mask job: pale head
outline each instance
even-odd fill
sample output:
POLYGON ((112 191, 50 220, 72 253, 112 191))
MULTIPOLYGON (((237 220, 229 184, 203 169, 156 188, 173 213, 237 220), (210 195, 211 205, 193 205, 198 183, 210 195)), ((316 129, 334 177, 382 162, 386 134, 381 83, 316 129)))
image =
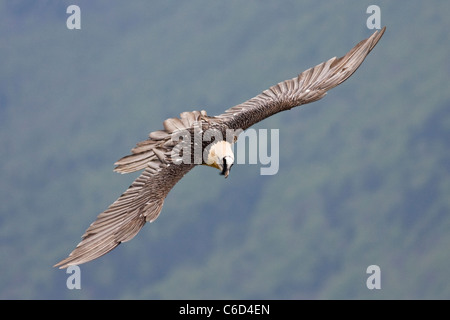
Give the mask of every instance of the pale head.
POLYGON ((231 167, 234 162, 234 154, 232 148, 231 143, 224 141, 218 141, 212 145, 209 151, 208 156, 206 161, 206 165, 216 168, 220 170, 222 175, 224 175, 226 179, 229 174, 231 167))

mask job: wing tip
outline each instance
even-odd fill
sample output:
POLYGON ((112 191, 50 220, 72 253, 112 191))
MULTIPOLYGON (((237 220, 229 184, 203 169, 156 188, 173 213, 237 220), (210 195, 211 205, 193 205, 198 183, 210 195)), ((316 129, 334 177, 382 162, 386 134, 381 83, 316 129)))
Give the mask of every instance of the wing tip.
POLYGON ((71 259, 68 258, 64 259, 52 266, 55 268, 64 269, 72 265, 76 265, 77 264, 72 264, 69 262, 70 260, 71 259))
POLYGON ((382 29, 376 30, 373 34, 369 39, 372 38, 371 47, 370 45, 369 52, 376 46, 376 45, 384 34, 386 30, 386 26, 385 25, 382 29))

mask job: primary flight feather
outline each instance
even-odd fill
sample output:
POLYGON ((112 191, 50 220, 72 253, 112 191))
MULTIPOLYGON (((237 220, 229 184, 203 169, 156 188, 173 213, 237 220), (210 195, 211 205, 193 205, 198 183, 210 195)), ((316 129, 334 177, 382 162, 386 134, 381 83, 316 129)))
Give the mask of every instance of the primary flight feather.
POLYGON ((121 243, 132 239, 146 223, 154 221, 159 215, 166 197, 169 192, 180 179, 194 167, 200 164, 218 168, 226 178, 235 159, 230 145, 235 142, 239 133, 256 123, 279 112, 298 106, 319 100, 325 96, 327 91, 342 83, 354 73, 381 38, 385 31, 385 26, 382 30, 374 32, 372 36, 360 42, 344 56, 340 58, 335 57, 303 72, 299 76, 275 85, 253 98, 229 109, 219 116, 207 116, 205 111, 182 112, 179 118, 170 118, 163 122, 164 129, 152 132, 147 140, 138 143, 129 155, 117 161, 115 172, 127 173, 145 169, 142 173, 118 199, 92 223, 83 235, 81 241, 67 258, 57 263, 55 267, 65 268, 71 265, 78 265, 95 259, 109 252, 121 243), (195 144, 196 135, 203 135, 207 133, 213 137, 195 144), (229 131, 236 133, 229 138, 229 131), (195 152, 199 148, 200 152, 195 152))

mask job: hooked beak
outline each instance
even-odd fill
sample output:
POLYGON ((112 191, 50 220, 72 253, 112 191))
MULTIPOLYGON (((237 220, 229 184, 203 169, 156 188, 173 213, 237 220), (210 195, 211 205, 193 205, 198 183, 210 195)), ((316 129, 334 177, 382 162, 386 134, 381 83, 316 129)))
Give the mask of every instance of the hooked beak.
POLYGON ((226 158, 227 157, 224 157, 223 162, 221 167, 222 167, 221 175, 224 175, 226 179, 228 177, 232 163, 230 164, 227 163, 226 158))

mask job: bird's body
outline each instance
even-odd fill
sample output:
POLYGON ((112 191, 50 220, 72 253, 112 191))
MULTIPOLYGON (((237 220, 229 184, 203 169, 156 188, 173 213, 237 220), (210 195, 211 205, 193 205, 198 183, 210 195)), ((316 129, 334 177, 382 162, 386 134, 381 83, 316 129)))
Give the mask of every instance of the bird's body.
POLYGON ((115 172, 126 173, 144 170, 125 192, 105 211, 99 215, 82 236, 82 240, 68 257, 55 265, 62 268, 87 262, 106 254, 122 242, 130 240, 137 234, 146 222, 152 222, 159 216, 166 196, 179 180, 193 168, 198 165, 206 165, 219 169, 226 178, 235 159, 230 145, 235 142, 239 134, 256 123, 279 112, 301 105, 319 100, 331 89, 348 79, 356 70, 383 35, 385 28, 375 33, 369 38, 360 42, 343 57, 331 59, 303 72, 297 77, 280 83, 264 91, 250 100, 226 110, 224 114, 213 117, 207 115, 205 111, 182 112, 179 118, 170 118, 163 122, 164 129, 150 133, 149 138, 137 144, 132 153, 116 162, 115 172))

